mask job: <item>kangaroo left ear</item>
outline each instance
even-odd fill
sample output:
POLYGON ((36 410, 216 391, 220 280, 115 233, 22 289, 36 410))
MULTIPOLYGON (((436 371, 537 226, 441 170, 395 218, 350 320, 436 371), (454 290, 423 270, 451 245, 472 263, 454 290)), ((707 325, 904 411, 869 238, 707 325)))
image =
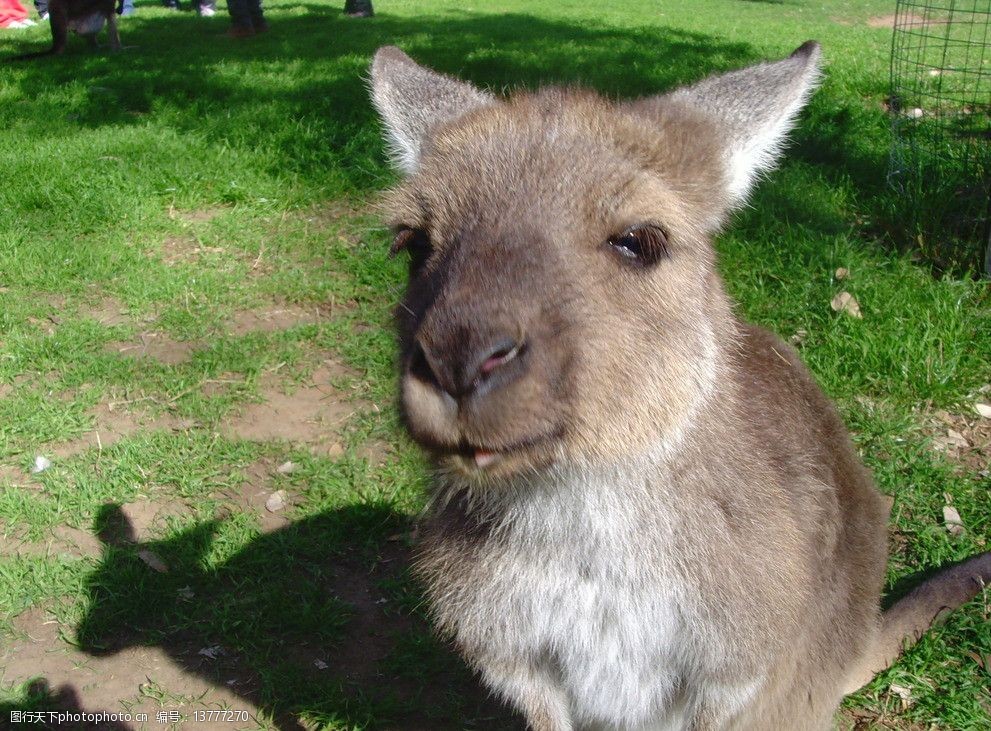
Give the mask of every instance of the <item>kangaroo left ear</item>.
POLYGON ((417 64, 398 48, 386 45, 376 52, 371 69, 372 99, 385 125, 393 161, 399 169, 408 174, 415 172, 430 129, 438 124, 455 119, 474 108, 496 103, 494 96, 469 84, 433 71, 417 64))
POLYGON ((719 123, 725 136, 725 155, 728 171, 728 192, 734 205, 743 203, 758 176, 774 167, 787 134, 793 127, 797 116, 815 89, 820 78, 819 64, 821 53, 819 44, 808 40, 783 61, 759 64, 745 69, 707 78, 700 82, 671 92, 667 97, 686 101, 707 113, 719 123))

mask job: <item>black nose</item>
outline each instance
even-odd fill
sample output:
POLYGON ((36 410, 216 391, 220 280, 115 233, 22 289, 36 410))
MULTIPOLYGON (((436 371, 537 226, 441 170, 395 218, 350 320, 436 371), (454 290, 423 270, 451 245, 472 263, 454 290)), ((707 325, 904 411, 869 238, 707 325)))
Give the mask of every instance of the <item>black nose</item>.
POLYGON ((434 385, 457 399, 480 394, 516 379, 525 371, 526 344, 522 337, 496 335, 484 339, 481 345, 474 345, 472 341, 477 339, 467 336, 440 347, 426 344, 418 337, 409 366, 409 372, 423 380, 434 385))

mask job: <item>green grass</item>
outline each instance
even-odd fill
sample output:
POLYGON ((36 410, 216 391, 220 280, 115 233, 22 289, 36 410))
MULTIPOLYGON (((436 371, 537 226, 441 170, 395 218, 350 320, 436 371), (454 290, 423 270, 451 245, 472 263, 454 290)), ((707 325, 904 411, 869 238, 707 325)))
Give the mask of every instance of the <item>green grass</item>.
MULTIPOLYGON (((397 43, 423 63, 497 89, 561 82, 590 85, 613 97, 645 94, 758 60, 783 56, 810 37, 824 44, 828 72, 779 168, 719 240, 723 272, 743 315, 784 335, 804 329, 803 357, 840 407, 882 489, 895 498, 890 583, 985 548, 991 533, 991 479, 971 462, 962 466, 928 448, 935 410, 968 415, 978 388, 991 381, 991 302, 986 283, 941 276, 899 251, 901 202, 885 185, 891 133, 883 110, 891 34, 864 21, 893 11, 881 0, 634 2, 609 6, 583 2, 379 2, 373 20, 346 19, 336 4, 268 3, 271 33, 238 44, 221 36, 227 21, 166 12, 147 2, 121 24, 124 54, 93 53, 75 38, 65 57, 0 67, 0 534, 0 636, 10 647, 24 641, 22 621, 36 611, 58 622, 56 649, 74 648, 102 663, 129 647, 160 648, 179 665, 230 689, 259 712, 248 726, 291 728, 294 719, 320 728, 506 728, 513 722, 476 689, 466 670, 425 625, 421 596, 405 570, 410 522, 422 504, 427 471, 417 451, 401 433, 395 407, 390 309, 402 290, 403 263, 387 259, 388 237, 374 214, 375 196, 393 182, 365 87, 368 61, 378 45, 397 43), (224 432, 224 425, 274 387, 287 392, 303 387, 327 357, 347 363, 339 385, 356 406, 334 453, 311 454, 304 444, 248 441, 224 432), (148 423, 113 444, 70 453, 36 476, 27 472, 36 457, 91 432, 98 409, 111 403, 148 423), (230 498, 260 464, 265 467, 265 489, 288 491, 291 522, 266 531, 265 513, 230 498), (320 309, 321 317, 285 329, 232 332, 232 315, 276 306, 320 309), (189 356, 174 363, 131 357, 114 348, 147 330, 186 345, 189 356), (145 502, 179 507, 138 542, 129 541, 121 506, 145 502), (69 528, 92 538, 95 551, 36 550, 69 528), (828 302, 843 288, 857 296, 865 316, 859 320, 833 313, 828 302), (954 537, 941 525, 946 493, 963 517, 968 532, 954 537), (139 558, 138 549, 152 550, 170 569, 159 574, 139 558), (209 663, 197 651, 216 644, 226 653, 209 663), (287 459, 296 463, 289 475, 273 470, 287 459), (850 269, 849 280, 835 281, 837 267, 850 269), (120 317, 100 318, 109 301, 120 317), (36 549, 14 554, 23 539, 36 549)), ((869 727, 978 729, 991 726, 989 671, 991 635, 987 594, 929 635, 895 667, 845 703, 844 719, 869 727), (890 690, 891 683, 912 688, 907 707, 890 690)), ((60 685, 0 673, 0 711, 75 703, 94 711, 86 690, 71 702, 60 685)), ((112 712, 140 700, 176 707, 185 690, 150 684, 128 697, 99 702, 112 712)), ((47 30, 0 34, 0 57, 42 46, 47 30)))

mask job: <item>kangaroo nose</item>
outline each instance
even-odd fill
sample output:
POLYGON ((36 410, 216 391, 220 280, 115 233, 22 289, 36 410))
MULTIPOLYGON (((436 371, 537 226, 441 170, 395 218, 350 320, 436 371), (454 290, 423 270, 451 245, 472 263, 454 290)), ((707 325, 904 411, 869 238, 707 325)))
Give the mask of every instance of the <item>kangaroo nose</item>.
POLYGON ((524 372, 525 341, 521 338, 498 335, 485 340, 482 345, 475 346, 469 337, 443 348, 431 347, 418 338, 417 345, 408 370, 422 379, 435 385, 455 398, 461 398, 486 391, 515 379, 524 372))

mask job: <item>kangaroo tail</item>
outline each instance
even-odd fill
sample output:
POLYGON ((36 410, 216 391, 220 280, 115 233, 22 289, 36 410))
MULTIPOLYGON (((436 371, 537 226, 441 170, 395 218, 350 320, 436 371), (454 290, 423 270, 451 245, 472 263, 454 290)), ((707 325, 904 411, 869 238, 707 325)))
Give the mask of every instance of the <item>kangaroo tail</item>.
POLYGON ((991 585, 991 552, 985 552, 939 572, 922 583, 888 609, 883 615, 880 631, 872 648, 846 686, 845 693, 852 693, 868 683, 874 676, 894 663, 905 649, 916 643, 928 629, 944 620, 948 614, 980 593, 985 586, 991 585))

